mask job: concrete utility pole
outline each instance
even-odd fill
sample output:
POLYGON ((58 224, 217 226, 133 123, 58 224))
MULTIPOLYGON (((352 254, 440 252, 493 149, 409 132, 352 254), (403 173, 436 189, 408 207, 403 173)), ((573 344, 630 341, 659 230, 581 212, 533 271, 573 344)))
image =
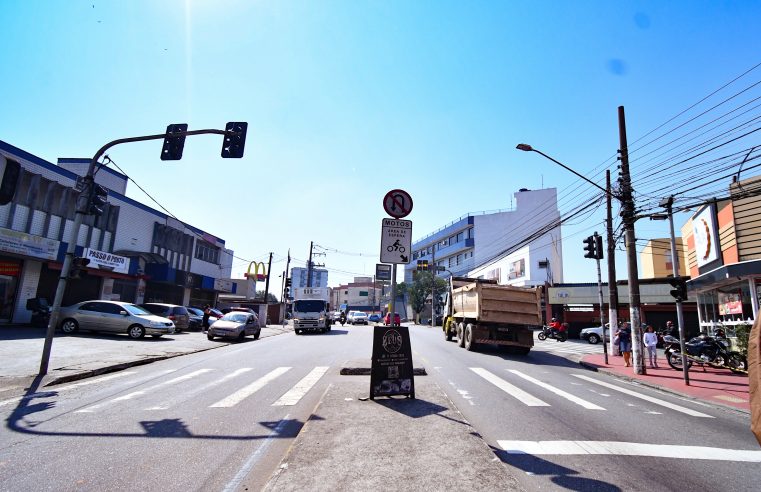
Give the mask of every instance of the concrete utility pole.
MULTIPOLYGON (((619 355, 618 350, 613 341, 613 336, 618 326, 618 299, 616 273, 615 258, 615 242, 613 236, 612 201, 612 193, 610 177, 610 171, 606 170, 607 205, 607 218, 606 222, 607 242, 607 259, 608 279, 609 301, 609 316, 610 334, 609 338, 610 348, 609 353, 613 355, 619 355)), ((605 343, 603 333, 603 342, 605 343)))
POLYGON ((635 211, 629 166, 624 107, 619 105, 618 109, 621 169, 621 188, 620 193, 622 204, 622 211, 625 234, 625 242, 627 258, 630 315, 632 337, 633 369, 636 374, 645 375, 646 371, 643 354, 641 320, 641 310, 635 233, 634 229, 635 211))
POLYGON ((271 269, 273 253, 271 251, 269 254, 269 259, 268 263, 266 279, 265 284, 265 293, 264 297, 265 303, 269 304, 268 300, 269 290, 269 285, 271 273, 271 269))
POLYGON ((435 260, 435 253, 438 242, 434 242, 432 250, 432 258, 431 271, 432 275, 431 298, 431 327, 435 326, 435 315, 434 311, 435 299, 435 281, 437 274, 437 268, 435 260))
POLYGON ((313 242, 310 242, 310 248, 308 264, 307 269, 307 287, 312 287, 312 262, 313 246, 313 242))

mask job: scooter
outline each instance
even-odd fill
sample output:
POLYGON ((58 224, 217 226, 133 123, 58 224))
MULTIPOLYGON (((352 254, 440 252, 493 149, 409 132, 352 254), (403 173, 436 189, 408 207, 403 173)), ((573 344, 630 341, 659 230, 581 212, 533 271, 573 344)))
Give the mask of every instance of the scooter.
MULTIPOLYGON (((688 370, 694 362, 705 369, 705 365, 727 368, 735 373, 743 373, 747 371, 747 360, 741 353, 729 350, 728 340, 704 335, 690 339, 685 345, 687 355, 687 364, 688 370)), ((667 334, 664 338, 665 353, 669 366, 676 370, 682 371, 682 357, 679 339, 667 334)))
POLYGON ((556 339, 559 342, 564 342, 568 339, 565 331, 555 330, 546 325, 542 327, 542 331, 537 334, 537 338, 542 341, 548 338, 556 339))

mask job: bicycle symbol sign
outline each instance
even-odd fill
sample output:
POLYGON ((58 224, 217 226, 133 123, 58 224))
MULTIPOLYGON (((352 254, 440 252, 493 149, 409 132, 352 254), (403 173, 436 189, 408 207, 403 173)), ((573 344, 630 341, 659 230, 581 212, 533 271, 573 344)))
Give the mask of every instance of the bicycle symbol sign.
POLYGON ((380 260, 382 263, 401 264, 406 264, 410 262, 410 256, 412 233, 412 222, 407 220, 391 219, 386 218, 382 222, 382 231, 380 260))
POLYGON ((391 216, 398 219, 407 216, 412 211, 413 203, 411 196, 406 191, 399 189, 395 189, 388 192, 383 199, 384 210, 391 216))

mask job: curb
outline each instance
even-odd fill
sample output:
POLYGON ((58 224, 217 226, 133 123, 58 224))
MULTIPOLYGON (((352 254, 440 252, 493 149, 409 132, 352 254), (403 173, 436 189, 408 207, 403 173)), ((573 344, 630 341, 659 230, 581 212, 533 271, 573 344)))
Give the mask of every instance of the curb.
POLYGON ((585 369, 620 378, 632 382, 636 383, 649 388, 659 390, 677 396, 689 399, 693 401, 718 407, 722 409, 729 410, 745 415, 750 415, 749 411, 739 408, 726 405, 720 402, 708 401, 702 400, 688 394, 669 388, 646 381, 617 373, 584 361, 580 359, 579 364, 585 369))

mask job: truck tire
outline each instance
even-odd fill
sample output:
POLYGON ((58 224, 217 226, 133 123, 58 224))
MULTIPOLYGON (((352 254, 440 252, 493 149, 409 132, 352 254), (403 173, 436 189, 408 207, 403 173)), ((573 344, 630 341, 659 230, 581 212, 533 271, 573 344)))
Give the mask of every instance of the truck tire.
POLYGON ((473 339, 474 335, 473 332, 473 328, 470 323, 465 327, 464 334, 464 348, 468 351, 473 351, 476 347, 476 343, 473 339))
POLYGON ((461 322, 457 324, 457 328, 458 346, 460 347, 464 347, 464 326, 462 322, 461 322))

